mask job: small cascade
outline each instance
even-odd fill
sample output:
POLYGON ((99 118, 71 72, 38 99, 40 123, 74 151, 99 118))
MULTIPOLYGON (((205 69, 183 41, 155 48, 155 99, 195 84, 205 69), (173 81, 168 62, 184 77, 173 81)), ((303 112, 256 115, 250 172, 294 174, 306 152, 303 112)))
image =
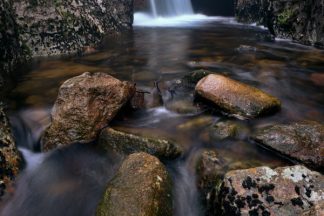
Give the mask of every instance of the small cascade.
POLYGON ((154 18, 155 17, 172 17, 184 15, 190 15, 194 14, 193 9, 191 2, 191 0, 150 0, 151 12, 154 18))

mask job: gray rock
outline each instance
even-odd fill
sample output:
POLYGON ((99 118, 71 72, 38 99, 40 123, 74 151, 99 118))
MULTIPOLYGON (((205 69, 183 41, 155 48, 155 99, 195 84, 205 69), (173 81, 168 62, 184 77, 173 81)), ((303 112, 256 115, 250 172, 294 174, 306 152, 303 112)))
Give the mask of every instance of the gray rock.
POLYGON ((231 171, 226 174, 224 180, 221 190, 221 207, 223 215, 281 215, 290 216, 313 215, 323 215, 324 189, 324 178, 321 174, 310 170, 303 166, 293 166, 274 169, 274 170, 267 167, 261 167, 244 170, 231 171))
POLYGON ((172 182, 163 164, 155 157, 145 153, 137 153, 131 155, 124 161, 116 175, 109 183, 101 201, 98 206, 96 214, 98 216, 139 216, 137 215, 146 216, 172 216, 172 182))
POLYGON ((99 141, 99 145, 109 151, 112 150, 116 151, 120 153, 129 154, 139 152, 145 152, 149 154, 153 155, 161 159, 173 159, 181 155, 183 150, 179 145, 171 141, 162 139, 146 137, 140 136, 119 131, 117 131, 111 128, 107 128, 102 131, 100 135, 99 141))
POLYGON ((13 138, 10 127, 9 122, 3 109, 1 102, 0 103, 0 200, 10 189, 14 180, 18 173, 22 165, 22 159, 20 154, 15 144, 14 138, 13 138))
POLYGON ((227 172, 231 170, 244 169, 260 166, 260 163, 253 161, 236 161, 230 158, 226 158, 219 154, 216 150, 211 149, 207 149, 202 151, 197 161, 196 167, 197 175, 197 183, 201 196, 202 202, 205 208, 205 215, 219 215, 220 211, 219 206, 220 205, 218 197, 219 197, 221 186, 223 182, 224 177, 227 172))
POLYGON ((280 153, 293 159, 303 163, 308 166, 319 170, 323 170, 324 166, 324 159, 323 155, 324 151, 324 125, 316 122, 306 121, 297 123, 282 125, 274 125, 259 129, 252 137, 255 141, 261 145, 279 152, 280 153))
POLYGON ((281 105, 280 101, 276 98, 256 88, 250 86, 231 79, 221 75, 212 74, 205 77, 198 82, 195 89, 197 94, 202 97, 214 103, 218 107, 222 110, 234 115, 235 117, 242 118, 251 118, 270 113, 279 110, 281 105))
POLYGON ((123 82, 109 75, 102 73, 93 73, 95 74, 85 73, 81 75, 65 81, 59 90, 59 94, 52 111, 52 124, 45 130, 42 140, 42 150, 47 151, 56 147, 63 146, 76 142, 81 142, 81 143, 93 141, 104 127, 108 124, 127 101, 131 98, 135 91, 135 86, 127 82, 123 82))

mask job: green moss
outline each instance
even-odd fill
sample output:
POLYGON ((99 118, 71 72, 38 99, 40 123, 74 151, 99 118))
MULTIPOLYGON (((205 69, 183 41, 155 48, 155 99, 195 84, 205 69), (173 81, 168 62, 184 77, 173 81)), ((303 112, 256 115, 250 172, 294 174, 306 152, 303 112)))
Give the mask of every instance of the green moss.
POLYGON ((287 9, 285 10, 279 14, 278 13, 277 20, 278 24, 281 25, 285 25, 289 24, 290 21, 294 14, 294 13, 291 9, 287 9))

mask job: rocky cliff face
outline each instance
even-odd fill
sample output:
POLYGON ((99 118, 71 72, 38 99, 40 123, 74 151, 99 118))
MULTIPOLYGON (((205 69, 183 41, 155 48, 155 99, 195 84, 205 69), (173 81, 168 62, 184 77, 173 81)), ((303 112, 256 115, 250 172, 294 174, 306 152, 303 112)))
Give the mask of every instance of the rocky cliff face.
POLYGON ((272 34, 273 34, 277 37, 291 39, 300 43, 324 48, 324 8, 323 1, 319 0, 311 0, 307 1, 301 0, 296 0, 292 1, 288 0, 281 0, 277 1, 267 0, 236 0, 236 16, 238 21, 246 23, 256 23, 267 26, 272 34))
POLYGON ((11 71, 15 69, 15 68, 20 62, 25 61, 28 56, 28 50, 24 45, 19 39, 19 28, 15 21, 15 17, 11 2, 8 0, 0 0, 0 54, 1 52, 0 59, 0 98, 4 92, 4 88, 7 84, 11 77, 11 71))
POLYGON ((131 28, 133 20, 133 0, 57 0, 53 1, 47 0, 0 0, 0 91, 0 98, 3 91, 3 87, 8 86, 8 82, 14 71, 19 63, 23 62, 30 57, 55 55, 76 53, 84 48, 98 45, 104 36, 111 33, 115 34, 131 28))
POLYGON ((26 43, 30 48, 33 56, 43 56, 65 54, 75 53, 85 46, 92 46, 97 45, 105 34, 120 32, 127 29, 130 29, 133 21, 133 0, 104 0, 100 1, 96 0, 59 0, 55 1, 41 0, 14 0, 14 7, 18 24, 22 27, 21 34, 22 41, 26 43))

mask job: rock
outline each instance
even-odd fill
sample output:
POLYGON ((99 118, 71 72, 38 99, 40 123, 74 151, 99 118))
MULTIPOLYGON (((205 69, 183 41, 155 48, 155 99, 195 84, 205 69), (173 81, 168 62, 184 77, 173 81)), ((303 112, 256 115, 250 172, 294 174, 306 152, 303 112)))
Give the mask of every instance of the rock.
POLYGON ((130 103, 132 109, 136 110, 140 109, 144 109, 145 107, 145 96, 146 92, 144 91, 136 91, 133 97, 131 98, 130 103))
POLYGON ((182 148, 177 144, 171 141, 162 139, 139 136, 134 134, 124 133, 126 132, 117 131, 111 128, 107 128, 102 131, 100 135, 99 142, 99 146, 103 147, 109 151, 113 150, 117 152, 126 154, 130 154, 138 152, 145 152, 149 154, 153 155, 161 159, 173 159, 179 157, 182 153, 182 148))
POLYGON ((209 131, 209 135, 212 141, 213 140, 221 140, 229 138, 233 138, 237 135, 239 128, 239 126, 233 122, 229 121, 224 121, 226 122, 219 122, 211 127, 209 131))
POLYGON ((259 163, 251 161, 235 161, 232 159, 223 157, 222 155, 218 154, 216 150, 210 149, 204 149, 201 153, 197 161, 196 169, 197 173, 197 184, 201 195, 201 199, 203 204, 205 208, 205 215, 219 215, 219 202, 218 195, 219 195, 224 176, 229 170, 245 169, 261 165, 259 163))
POLYGON ((224 76, 220 75, 216 75, 212 74, 200 80, 196 86, 196 93, 202 97, 214 103, 218 107, 227 112, 230 113, 239 118, 250 118, 273 112, 279 109, 281 105, 278 99, 258 89, 228 78, 224 76))
POLYGON ((320 47, 324 47, 324 33, 323 29, 324 25, 323 7, 323 3, 321 0, 309 1, 298 0, 294 1, 289 1, 285 0, 281 1, 262 0, 236 0, 235 9, 236 10, 235 15, 239 22, 250 23, 257 23, 268 27, 271 33, 277 37, 291 39, 303 44, 316 46, 320 47))
POLYGON ((135 86, 127 82, 123 82, 109 75, 102 73, 93 73, 95 74, 85 73, 81 75, 65 81, 59 90, 59 94, 52 111, 52 124, 45 130, 42 140, 42 150, 47 151, 56 147, 67 145, 76 142, 81 142, 81 143, 93 141, 99 133, 114 117, 124 104, 131 98, 135 91, 135 86))
POLYGON ((308 121, 290 124, 269 126, 264 128, 259 129, 252 137, 257 143, 261 145, 276 151, 284 155, 289 157, 294 160, 301 162, 308 166, 319 170, 323 170, 324 166, 324 125, 316 122, 308 121))
POLYGON ((194 88, 195 83, 196 84, 203 78, 208 75, 213 74, 213 72, 207 70, 201 69, 199 70, 197 70, 193 71, 186 75, 182 78, 182 82, 187 84, 188 85, 192 84, 194 88))
POLYGON ((72 0, 59 1, 27 0, 12 0, 13 3, 16 21, 19 25, 21 42, 25 44, 31 51, 33 56, 44 56, 66 54, 75 53, 81 51, 85 47, 92 47, 98 45, 106 34, 117 34, 125 30, 131 29, 133 18, 133 0, 80 0, 76 1, 72 0))
POLYGON ((123 163, 115 176, 108 185, 102 200, 98 206, 96 214, 98 216, 112 216, 116 215, 121 216, 139 216, 137 215, 146 216, 172 216, 172 182, 163 164, 155 157, 145 153, 137 153, 129 156, 123 163))
POLYGON ((165 104, 166 109, 167 109, 174 112, 181 114, 197 114, 202 111, 200 109, 200 108, 194 105, 193 102, 185 99, 181 99, 183 100, 174 100, 170 101, 165 104))
POLYGON ((211 116, 200 116, 195 118, 194 118, 183 123, 177 126, 177 129, 181 131, 189 131, 193 129, 196 129, 200 127, 204 127, 208 126, 212 124, 214 120, 211 116))
POLYGON ((9 122, 4 111, 1 102, 0 105, 0 201, 4 195, 9 191, 12 184, 14 180, 22 166, 22 158, 17 148, 13 137, 11 131, 10 127, 9 122))
POLYGON ((12 7, 12 1, 8 0, 1 0, 0 3, 0 54, 1 52, 0 59, 0 97, 2 97, 5 92, 4 90, 8 90, 10 85, 11 81, 15 76, 13 73, 19 65, 25 62, 29 59, 29 53, 24 44, 20 43, 19 32, 19 27, 15 20, 15 15, 14 11, 12 7))
POLYGON ((221 203, 222 215, 284 215, 288 216, 309 215, 322 215, 323 211, 322 209, 324 200, 324 178, 321 174, 310 170, 303 166, 293 166, 291 167, 282 167, 273 170, 267 167, 261 167, 244 170, 231 171, 226 174, 224 180, 221 190, 221 203))

